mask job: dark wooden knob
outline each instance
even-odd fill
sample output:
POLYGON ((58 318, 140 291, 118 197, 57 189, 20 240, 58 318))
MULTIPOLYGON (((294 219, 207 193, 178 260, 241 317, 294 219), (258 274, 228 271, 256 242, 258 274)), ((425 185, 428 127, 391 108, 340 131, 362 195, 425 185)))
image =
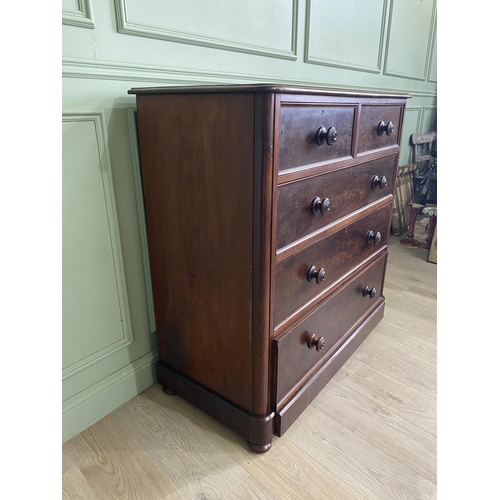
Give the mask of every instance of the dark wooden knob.
POLYGON ((381 241, 382 237, 380 232, 378 232, 374 233, 374 232, 370 230, 367 235, 367 239, 368 243, 375 243, 375 245, 378 245, 381 241))
POLYGON ((322 213, 320 214, 325 215, 330 211, 331 207, 329 198, 324 198, 322 201, 319 197, 315 197, 312 202, 311 205, 311 212, 314 214, 322 213))
POLYGON ((329 127, 327 131, 326 140, 327 144, 330 146, 332 146, 337 140, 337 132, 335 128, 336 127, 329 127))
POLYGON ((379 136, 383 135, 385 132, 388 136, 393 133, 394 129, 394 124, 390 120, 387 124, 383 121, 379 121, 377 128, 377 132, 379 136))
POLYGON ((314 346, 318 352, 322 350, 325 346, 325 341, 324 337, 319 337, 314 333, 312 333, 308 336, 307 343, 308 346, 311 350, 314 346))
POLYGON ((307 276, 307 280, 311 282, 311 281, 316 280, 317 284, 321 284, 326 278, 326 272, 324 268, 320 268, 319 271, 315 266, 311 266, 308 271, 307 276))
POLYGON ((316 137, 316 141, 318 145, 323 145, 326 141, 326 135, 327 131, 325 127, 323 126, 322 126, 317 130, 316 137))
POLYGON ((328 130, 323 125, 317 130, 316 137, 316 141, 318 145, 323 145, 326 141, 327 145, 332 146, 337 140, 337 132, 335 127, 329 127, 328 130))
POLYGON ((369 296, 371 300, 372 299, 377 295, 377 291, 374 287, 370 288, 369 286, 365 286, 365 287, 363 291, 363 295, 364 297, 369 296))
POLYGON ((382 176, 380 179, 376 174, 372 179, 372 189, 376 189, 378 186, 380 189, 384 189, 387 185, 388 184, 387 180, 385 176, 382 176))

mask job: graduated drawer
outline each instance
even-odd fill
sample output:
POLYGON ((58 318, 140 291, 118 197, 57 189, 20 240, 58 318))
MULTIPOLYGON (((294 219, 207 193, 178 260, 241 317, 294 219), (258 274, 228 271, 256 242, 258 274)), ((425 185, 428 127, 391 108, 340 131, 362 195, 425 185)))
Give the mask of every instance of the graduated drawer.
POLYGON ((277 214, 277 250, 308 234, 321 228, 350 213, 391 193, 397 156, 393 155, 352 167, 348 167, 315 177, 286 184, 278 187, 277 214), (319 199, 323 204, 326 199, 330 205, 330 211, 313 210, 313 201, 319 199), (388 185, 372 182, 376 175, 380 179, 385 176, 388 185))
POLYGON ((287 170, 308 165, 352 156, 354 122, 356 109, 356 105, 331 105, 327 103, 320 104, 282 104, 279 128, 279 171, 287 170), (336 133, 334 144, 328 145, 326 134, 317 134, 322 126, 327 133, 330 128, 334 128, 336 133))
POLYGON ((389 203, 357 220, 285 259, 276 264, 275 297, 274 324, 276 328, 296 311, 326 291, 359 264, 386 244, 388 238, 389 222, 393 203, 389 203), (320 274, 317 279, 309 280, 313 265, 320 274), (376 238, 378 232, 377 242, 369 241, 368 234, 370 230, 376 238), (321 281, 321 269, 326 273, 325 279, 321 281))
POLYGON ((380 304, 387 252, 380 256, 359 274, 345 284, 318 308, 290 331, 274 341, 277 359, 276 366, 276 402, 278 406, 315 365, 332 353, 341 345, 344 336, 355 324, 362 321, 368 313, 380 304), (364 293, 366 286, 370 292, 375 287, 375 297, 364 293))
POLYGON ((360 113, 357 152, 358 154, 393 146, 398 144, 398 139, 400 135, 400 130, 404 107, 401 105, 374 105, 363 105, 360 113), (392 124, 393 128, 390 134, 382 130, 379 125, 382 121, 384 125, 392 124))

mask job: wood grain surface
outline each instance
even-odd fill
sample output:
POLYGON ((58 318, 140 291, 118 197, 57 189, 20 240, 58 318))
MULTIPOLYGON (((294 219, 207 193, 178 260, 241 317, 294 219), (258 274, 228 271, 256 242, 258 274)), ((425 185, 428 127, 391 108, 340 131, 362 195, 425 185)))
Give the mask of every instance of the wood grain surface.
POLYGON ((157 383, 63 445, 62 496, 64 500, 152 499, 314 499, 365 500, 417 499, 436 500, 436 414, 435 379, 436 357, 436 265, 425 262, 426 253, 402 247, 397 237, 390 237, 385 289, 386 305, 384 318, 358 350, 339 371, 282 437, 274 439, 272 449, 261 456, 250 452, 241 437, 180 398, 166 396, 157 383))
POLYGON ((396 156, 393 155, 351 167, 347 167, 325 174, 283 185, 278 188, 277 237, 277 250, 310 233, 316 231, 353 212, 390 194, 394 175, 396 156), (311 203, 316 196, 323 200, 327 197, 331 205, 330 211, 325 214, 313 214, 311 210, 311 203), (372 188, 372 179, 376 175, 380 178, 385 175, 388 183, 384 189, 372 188))
POLYGON ((156 325, 160 360, 247 411, 252 411, 252 284, 253 246, 254 116, 254 94, 235 94, 224 96, 217 94, 178 96, 166 95, 138 96, 138 126, 156 325))
POLYGON ((356 106, 351 104, 342 106, 322 104, 324 105, 283 105, 281 109, 280 134, 279 138, 280 158, 279 170, 284 170, 314 163, 346 157, 352 157, 352 139, 356 106), (326 129, 333 127, 337 132, 337 138, 334 144, 330 146, 326 143, 319 145, 316 139, 317 131, 322 126, 326 129))
POLYGON ((277 406, 292 389, 308 372, 311 368, 333 352, 350 329, 365 315, 368 310, 376 308, 380 303, 380 291, 382 284, 385 262, 385 256, 381 256, 360 274, 329 297, 327 301, 318 309, 302 321, 298 325, 275 342, 276 362, 276 396, 277 406), (307 348, 308 336, 313 333, 325 340, 325 347, 319 352, 314 348, 307 348), (363 297, 362 291, 366 284, 376 287, 379 293, 374 299, 363 297))
MULTIPOLYGON (((387 242, 388 234, 387 221, 392 208, 392 203, 384 206, 310 246, 278 263, 276 267, 275 302, 275 310, 274 319, 276 327, 288 318, 292 313, 317 296, 324 293, 341 278, 354 269, 358 264, 383 248, 387 242), (324 268, 327 278, 319 284, 314 280, 308 282, 307 275, 309 268, 314 265, 318 269, 324 268), (367 235, 370 230, 381 232, 381 242, 377 245, 367 242, 367 235)), ((380 287, 376 290, 380 293, 380 287)))
POLYGON ((391 106, 369 105, 363 105, 361 110, 359 122, 359 136, 357 154, 390 146, 398 143, 398 140, 402 126, 402 118, 403 106, 391 106), (386 133, 378 136, 377 127, 380 121, 384 121, 385 125, 391 120, 394 126, 394 132, 388 136, 386 133))

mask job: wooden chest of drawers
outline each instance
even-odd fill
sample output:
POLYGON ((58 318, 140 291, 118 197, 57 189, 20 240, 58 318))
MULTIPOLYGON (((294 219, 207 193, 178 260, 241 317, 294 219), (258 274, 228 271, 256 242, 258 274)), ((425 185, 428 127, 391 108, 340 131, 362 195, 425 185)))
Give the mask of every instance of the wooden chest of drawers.
POLYGON ((156 374, 166 393, 177 394, 244 436, 253 451, 262 452, 270 448, 273 435, 282 435, 384 316, 383 288, 395 178, 406 100, 411 96, 330 89, 267 85, 241 85, 237 86, 130 89, 137 96, 138 128, 159 354, 156 374))

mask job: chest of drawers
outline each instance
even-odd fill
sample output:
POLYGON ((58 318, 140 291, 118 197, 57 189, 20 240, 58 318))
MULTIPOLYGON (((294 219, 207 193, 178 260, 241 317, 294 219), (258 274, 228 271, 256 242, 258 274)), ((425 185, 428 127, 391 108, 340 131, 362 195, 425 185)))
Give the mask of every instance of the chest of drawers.
POLYGON ((177 394, 243 436, 254 452, 268 451, 274 435, 282 435, 384 316, 383 288, 395 178, 406 100, 411 96, 330 89, 269 85, 239 85, 231 86, 149 88, 129 90, 137 99, 139 142, 159 356, 156 374, 166 393, 177 394))

